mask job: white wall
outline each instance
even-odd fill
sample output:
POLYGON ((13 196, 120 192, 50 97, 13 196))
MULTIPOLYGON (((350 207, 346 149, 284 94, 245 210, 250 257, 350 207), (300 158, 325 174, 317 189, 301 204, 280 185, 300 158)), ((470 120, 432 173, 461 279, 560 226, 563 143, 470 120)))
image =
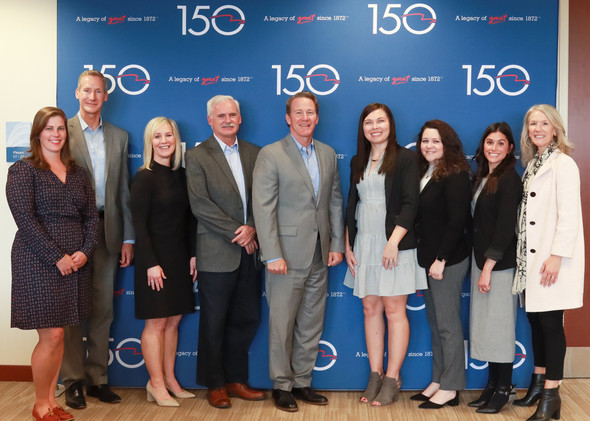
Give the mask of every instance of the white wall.
POLYGON ((10 253, 16 227, 7 205, 5 193, 6 177, 8 165, 6 161, 6 121, 32 121, 36 111, 44 106, 56 106, 57 52, 57 0, 2 0, 0 7, 0 99, 0 175, 0 274, 0 365, 29 365, 31 353, 37 339, 36 331, 28 332, 10 328, 10 292, 11 288, 10 253))
MULTIPOLYGON (((7 168, 6 159, 6 133, 5 122, 10 121, 32 121, 36 111, 44 106, 56 105, 57 55, 57 0, 2 0, 0 7, 0 39, 2 43, 0 53, 0 151, 0 217, 0 229, 0 336, 2 343, 0 347, 0 365, 29 365, 31 353, 37 338, 35 332, 27 332, 10 328, 10 253, 12 242, 16 229, 5 199, 5 189, 7 168)), ((563 116, 567 117, 567 60, 568 0, 562 0, 560 4, 560 50, 558 94, 558 106, 563 116)))

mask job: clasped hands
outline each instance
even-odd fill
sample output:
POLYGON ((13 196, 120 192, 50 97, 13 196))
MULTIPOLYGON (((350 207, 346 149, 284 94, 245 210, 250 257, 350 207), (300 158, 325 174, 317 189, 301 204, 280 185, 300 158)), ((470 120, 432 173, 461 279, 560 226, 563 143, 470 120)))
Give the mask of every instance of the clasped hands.
POLYGON ((256 233, 256 228, 246 225, 242 225, 233 233, 237 236, 232 240, 232 243, 236 243, 242 247, 244 247, 249 255, 253 254, 258 248, 258 245, 255 237, 256 233))
POLYGON ((69 275, 85 265, 88 260, 85 254, 80 251, 76 251, 70 255, 66 254, 56 263, 56 267, 60 270, 60 273, 64 276, 69 275))

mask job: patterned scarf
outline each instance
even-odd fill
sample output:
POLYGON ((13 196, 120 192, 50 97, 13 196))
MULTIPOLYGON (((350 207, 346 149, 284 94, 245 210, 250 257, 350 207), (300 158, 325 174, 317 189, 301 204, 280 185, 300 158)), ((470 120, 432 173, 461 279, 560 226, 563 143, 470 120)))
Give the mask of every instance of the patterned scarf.
POLYGON ((522 199, 519 207, 518 230, 517 246, 516 261, 517 265, 512 288, 512 293, 516 295, 524 291, 526 286, 526 274, 527 276, 526 266, 527 247, 526 240, 526 219, 527 199, 529 195, 529 189, 532 181, 539 170, 556 148, 556 143, 551 143, 539 158, 538 152, 528 166, 523 177, 523 186, 522 199))

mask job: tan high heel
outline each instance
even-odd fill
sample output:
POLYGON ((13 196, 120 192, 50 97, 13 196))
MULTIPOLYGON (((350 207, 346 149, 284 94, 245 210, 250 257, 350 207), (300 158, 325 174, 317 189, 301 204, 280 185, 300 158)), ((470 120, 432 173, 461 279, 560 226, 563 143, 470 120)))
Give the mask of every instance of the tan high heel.
POLYGON ((150 402, 156 402, 158 406, 167 407, 177 407, 180 405, 179 404, 175 399, 171 398, 163 400, 158 399, 155 395, 150 383, 149 380, 146 386, 147 396, 147 401, 150 402))
POLYGON ((176 398, 182 399, 195 398, 196 395, 181 388, 181 391, 177 393, 173 392, 167 385, 167 389, 170 394, 171 395, 176 398))

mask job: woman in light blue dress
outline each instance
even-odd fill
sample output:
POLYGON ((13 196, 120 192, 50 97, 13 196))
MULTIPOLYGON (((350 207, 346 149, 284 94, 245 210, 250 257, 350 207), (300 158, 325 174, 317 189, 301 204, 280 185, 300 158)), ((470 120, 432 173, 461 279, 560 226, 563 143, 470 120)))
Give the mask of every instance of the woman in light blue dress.
POLYGON ((399 146, 396 139, 395 124, 392 113, 386 105, 374 103, 364 107, 359 120, 357 151, 351 162, 351 179, 346 218, 346 257, 348 268, 344 284, 353 289, 354 295, 362 299, 365 319, 365 335, 371 371, 367 388, 361 398, 361 402, 368 402, 375 406, 387 405, 393 402, 399 393, 401 382, 400 373, 409 341, 409 325, 406 313, 407 296, 419 289, 427 288, 425 273, 417 265, 414 222, 418 207, 419 183, 417 156, 414 152, 399 146), (386 325, 383 315, 387 317, 388 351, 387 371, 384 371, 384 356, 386 325))

